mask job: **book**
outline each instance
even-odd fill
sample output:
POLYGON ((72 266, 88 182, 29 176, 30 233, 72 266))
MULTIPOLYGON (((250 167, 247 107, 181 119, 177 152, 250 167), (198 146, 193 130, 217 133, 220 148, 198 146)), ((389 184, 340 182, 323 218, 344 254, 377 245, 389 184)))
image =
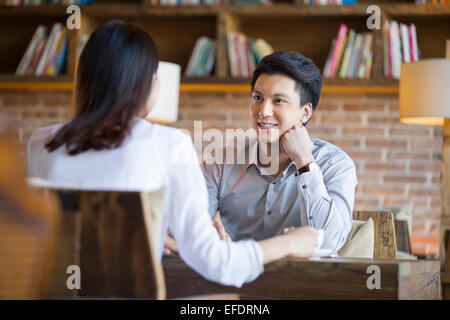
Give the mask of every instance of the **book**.
POLYGON ((16 75, 25 75, 27 69, 30 64, 31 61, 37 45, 39 41, 45 39, 47 33, 47 29, 44 25, 40 25, 36 30, 18 66, 16 70, 16 75))
POLYGON ((48 66, 46 71, 47 75, 57 75, 60 68, 60 64, 62 64, 61 57, 63 55, 63 51, 67 40, 67 33, 65 28, 61 29, 61 34, 56 48, 55 53, 48 66))
POLYGON ((348 28, 345 24, 341 24, 338 34, 335 48, 331 62, 329 73, 326 75, 329 77, 333 77, 336 73, 337 68, 340 61, 339 60, 342 54, 346 39, 348 28))
POLYGON ((330 66, 332 57, 336 43, 336 39, 335 37, 332 41, 331 49, 330 50, 324 67, 323 74, 324 78, 325 76, 326 78, 329 71, 330 66))
POLYGON ((409 33, 408 27, 404 24, 402 23, 400 24, 400 28, 402 44, 403 61, 406 62, 410 62, 412 61, 410 52, 411 52, 410 48, 409 33))
POLYGON ((59 33, 62 27, 62 23, 55 23, 53 26, 41 57, 36 69, 34 73, 36 75, 43 75, 44 73, 44 68, 46 64, 47 60, 51 54, 51 51, 54 45, 54 42, 58 33, 59 33))
POLYGON ((388 25, 389 25, 388 21, 385 21, 385 23, 383 27, 383 73, 385 77, 388 77, 389 75, 389 56, 388 37, 389 37, 388 30, 388 25))
POLYGON ((417 42, 417 37, 416 28, 414 23, 412 23, 410 27, 411 36, 412 40, 412 46, 414 54, 414 58, 413 61, 419 61, 419 50, 417 42))
POLYGON ((392 67, 393 78, 398 79, 400 78, 400 74, 401 62, 402 62, 400 38, 399 25, 397 21, 393 20, 392 22, 391 20, 391 45, 392 67))
POLYGON ((346 76, 346 70, 347 70, 351 54, 353 48, 354 40, 356 33, 354 30, 350 30, 348 38, 347 44, 343 58, 339 74, 340 79, 341 78, 345 78, 346 76))
POLYGON ((353 50, 350 58, 349 65, 347 69, 346 78, 351 78, 355 77, 353 72, 357 63, 360 49, 361 48, 362 34, 357 34, 354 41, 355 41, 353 50))
POLYGON ((261 59, 268 55, 273 53, 274 51, 271 45, 267 43, 264 39, 263 39, 260 38, 255 41, 255 48, 258 55, 260 59, 261 59))
POLYGON ((352 75, 352 78, 357 78, 358 76, 359 67, 361 63, 363 54, 364 47, 367 40, 366 35, 366 33, 362 33, 364 34, 361 34, 361 41, 360 45, 358 49, 357 59, 355 60, 355 64, 351 67, 353 67, 351 71, 352 75))
POLYGON ((211 44, 211 48, 209 53, 207 61, 205 65, 203 76, 207 76, 211 74, 213 70, 215 62, 216 50, 216 46, 217 44, 215 40, 213 40, 211 44))
POLYGON ((237 68, 236 67, 236 63, 237 59, 235 54, 234 43, 234 33, 232 32, 228 32, 227 35, 228 53, 229 57, 230 69, 231 76, 236 77, 238 76, 237 68))

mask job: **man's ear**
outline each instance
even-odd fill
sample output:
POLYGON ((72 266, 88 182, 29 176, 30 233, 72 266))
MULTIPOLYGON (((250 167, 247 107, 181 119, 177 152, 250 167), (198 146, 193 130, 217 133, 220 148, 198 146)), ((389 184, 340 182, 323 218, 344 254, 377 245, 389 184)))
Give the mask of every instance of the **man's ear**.
POLYGON ((302 106, 302 112, 303 112, 301 121, 303 125, 304 124, 308 122, 312 116, 313 112, 312 104, 311 103, 307 103, 302 106))

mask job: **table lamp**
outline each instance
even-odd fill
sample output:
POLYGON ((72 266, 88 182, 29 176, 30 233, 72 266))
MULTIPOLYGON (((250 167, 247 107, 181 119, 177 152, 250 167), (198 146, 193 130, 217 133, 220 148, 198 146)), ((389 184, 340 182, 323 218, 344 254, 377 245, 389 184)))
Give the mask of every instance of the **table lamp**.
POLYGON ((399 91, 399 100, 400 122, 410 124, 416 124, 444 126, 443 135, 444 139, 442 157, 442 174, 441 181, 442 207, 440 224, 441 228, 440 241, 441 245, 440 250, 441 262, 445 254, 443 248, 443 233, 446 228, 450 228, 450 59, 431 59, 415 62, 402 64, 399 91))
POLYGON ((160 61, 158 68, 157 75, 160 81, 160 87, 157 101, 153 109, 147 117, 147 120, 159 123, 172 123, 177 121, 178 117, 178 110, 179 92, 181 68, 178 64, 160 61))

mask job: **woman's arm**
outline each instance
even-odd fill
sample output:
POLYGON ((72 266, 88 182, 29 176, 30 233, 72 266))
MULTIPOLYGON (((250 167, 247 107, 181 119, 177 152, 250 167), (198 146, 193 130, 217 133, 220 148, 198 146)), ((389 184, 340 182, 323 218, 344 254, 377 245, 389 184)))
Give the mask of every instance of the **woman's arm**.
POLYGON ((287 256, 300 257, 309 257, 313 255, 315 250, 318 246, 318 230, 307 226, 308 227, 295 228, 291 228, 287 233, 264 240, 258 242, 263 251, 263 265, 287 256))

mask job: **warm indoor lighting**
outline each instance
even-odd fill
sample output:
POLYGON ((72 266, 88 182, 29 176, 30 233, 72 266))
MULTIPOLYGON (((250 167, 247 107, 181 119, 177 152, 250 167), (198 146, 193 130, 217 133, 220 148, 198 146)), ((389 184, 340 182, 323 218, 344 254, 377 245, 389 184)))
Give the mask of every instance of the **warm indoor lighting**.
POLYGON ((444 118, 450 118, 450 59, 430 59, 416 62, 402 64, 400 82, 399 100, 400 122, 409 124, 444 125, 444 118))
POLYGON ((159 64, 157 74, 160 81, 160 86, 158 99, 154 108, 147 117, 148 120, 161 123, 172 123, 177 121, 178 117, 178 105, 179 95, 180 77, 181 67, 174 63, 164 62, 160 61, 159 64))

